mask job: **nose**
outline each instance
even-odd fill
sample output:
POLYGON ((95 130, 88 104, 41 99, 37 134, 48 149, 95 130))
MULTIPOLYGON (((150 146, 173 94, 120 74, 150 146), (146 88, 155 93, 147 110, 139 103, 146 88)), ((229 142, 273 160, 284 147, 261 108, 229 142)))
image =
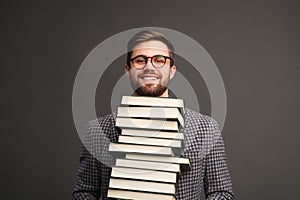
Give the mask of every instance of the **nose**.
POLYGON ((145 64, 144 70, 146 69, 150 70, 148 69, 154 70, 155 68, 152 64, 151 57, 148 57, 146 61, 146 66, 145 64))

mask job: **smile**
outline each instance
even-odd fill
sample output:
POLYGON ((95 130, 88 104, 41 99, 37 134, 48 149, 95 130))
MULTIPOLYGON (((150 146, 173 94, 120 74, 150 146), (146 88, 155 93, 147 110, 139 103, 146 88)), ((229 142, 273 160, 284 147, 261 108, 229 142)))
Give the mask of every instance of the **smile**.
POLYGON ((146 77, 142 77, 142 79, 147 80, 157 80, 158 78, 157 77, 153 77, 145 76, 146 77))

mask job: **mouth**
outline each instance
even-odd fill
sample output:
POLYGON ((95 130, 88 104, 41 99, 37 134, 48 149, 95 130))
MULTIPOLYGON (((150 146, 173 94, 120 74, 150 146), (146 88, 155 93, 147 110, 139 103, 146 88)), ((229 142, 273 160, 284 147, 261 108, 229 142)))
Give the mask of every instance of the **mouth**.
POLYGON ((142 80, 149 81, 154 81, 159 79, 159 77, 155 75, 143 75, 140 77, 142 80))
POLYGON ((153 77, 142 77, 143 80, 157 80, 159 78, 153 77))

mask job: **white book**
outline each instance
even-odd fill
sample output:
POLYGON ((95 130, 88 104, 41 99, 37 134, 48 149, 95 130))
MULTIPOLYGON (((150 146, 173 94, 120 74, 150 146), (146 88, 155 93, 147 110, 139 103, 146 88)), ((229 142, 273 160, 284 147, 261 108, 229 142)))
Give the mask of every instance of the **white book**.
POLYGON ((181 99, 168 98, 160 97, 154 97, 136 96, 123 96, 121 102, 122 105, 126 105, 143 106, 149 106, 156 107, 154 106, 163 107, 175 107, 180 109, 182 114, 184 114, 184 101, 181 99))
POLYGON ((116 120, 116 126, 123 128, 130 128, 143 129, 162 130, 173 131, 177 131, 179 130, 177 121, 156 120, 149 119, 145 119, 127 118, 123 118, 117 117, 116 120))
POLYGON ((173 119, 178 120, 182 127, 184 127, 184 120, 181 114, 177 108, 159 107, 118 107, 117 116, 120 117, 124 117, 141 118, 160 119, 173 119))
POLYGON ((154 193, 144 192, 132 191, 124 190, 108 189, 108 197, 123 199, 142 200, 175 200, 175 196, 173 195, 160 194, 154 193))
POLYGON ((111 176, 112 177, 120 178, 135 179, 152 181, 163 182, 176 183, 177 177, 177 173, 168 172, 152 170, 140 169, 134 168, 116 167, 112 167, 111 176))
POLYGON ((189 158, 177 157, 159 156, 149 155, 135 154, 127 153, 125 156, 126 159, 138 160, 149 161, 161 162, 172 163, 180 164, 181 169, 182 171, 186 171, 190 169, 191 167, 190 163, 189 158))
POLYGON ((115 166, 120 167, 125 167, 141 169, 146 169, 162 171, 175 172, 180 172, 180 166, 179 164, 169 163, 160 162, 148 161, 137 160, 123 159, 116 159, 116 161, 115 166))
POLYGON ((127 159, 145 160, 151 161, 164 162, 172 163, 183 164, 190 164, 189 159, 187 158, 179 157, 175 157, 159 156, 147 155, 135 154, 127 153, 126 156, 127 159))
POLYGON ((142 191, 151 192, 161 193, 168 194, 175 194, 175 186, 174 184, 166 183, 153 182, 136 180, 122 179, 111 178, 109 182, 109 188, 121 189, 130 190, 142 191))
POLYGON ((118 139, 118 142, 121 143, 138 144, 156 146, 161 146, 177 148, 182 148, 182 141, 180 140, 168 139, 164 139, 152 138, 142 137, 128 136, 120 135, 118 139))
POLYGON ((173 156, 174 154, 172 148, 168 147, 154 146, 146 145, 128 144, 110 143, 109 146, 109 152, 114 153, 136 153, 149 154, 158 155, 173 156))
POLYGON ((184 134, 179 132, 170 132, 166 131, 152 130, 145 130, 133 129, 129 129, 123 128, 121 132, 122 135, 135 136, 141 137, 158 138, 172 139, 183 140, 184 138, 184 134))

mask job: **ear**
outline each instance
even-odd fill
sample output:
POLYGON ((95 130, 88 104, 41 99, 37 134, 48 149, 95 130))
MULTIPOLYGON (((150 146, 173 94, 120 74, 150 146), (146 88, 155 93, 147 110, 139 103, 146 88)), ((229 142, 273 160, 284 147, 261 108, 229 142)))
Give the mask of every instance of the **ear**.
POLYGON ((129 71, 130 69, 128 65, 125 65, 125 68, 124 68, 126 76, 129 77, 129 71))
POLYGON ((175 65, 173 65, 170 69, 170 80, 173 79, 173 78, 175 75, 177 69, 175 65))

